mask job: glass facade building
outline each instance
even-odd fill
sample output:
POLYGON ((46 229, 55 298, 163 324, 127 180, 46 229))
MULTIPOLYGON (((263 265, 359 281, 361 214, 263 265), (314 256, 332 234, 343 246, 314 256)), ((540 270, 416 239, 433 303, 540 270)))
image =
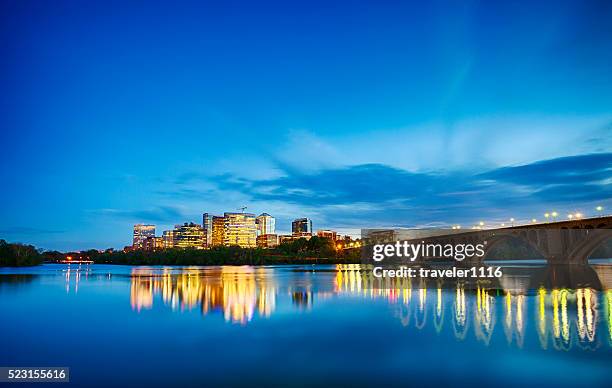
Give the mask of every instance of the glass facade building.
POLYGON ((267 235, 271 234, 275 234, 275 218, 270 215, 266 213, 263 213, 256 218, 257 230, 257 236, 267 235))
POLYGON ((202 225, 204 233, 204 247, 209 249, 212 245, 213 228, 212 219, 213 217, 208 213, 204 213, 203 216, 202 225))
POLYGON ((200 249, 204 248, 204 232, 202 226, 198 224, 192 223, 186 223, 182 225, 176 225, 173 234, 173 247, 182 248, 193 248, 200 249))
POLYGON ((162 241, 163 239, 163 245, 164 249, 171 248, 175 247, 174 246, 174 231, 172 230, 167 230, 163 232, 162 241))
POLYGON ((147 238, 154 238, 155 236, 156 229, 155 225, 143 224, 136 224, 133 228, 133 243, 132 245, 133 249, 144 249, 145 247, 147 238))
POLYGON ((292 235, 296 237, 308 237, 312 236, 312 221, 307 218, 301 218, 295 219, 292 223, 292 235))
POLYGON ((224 239, 225 231, 224 233, 225 225, 225 221, 224 217, 218 216, 212 216, 212 229, 211 246, 220 246, 224 245, 224 239))
POLYGON ((252 247, 256 247, 257 228, 255 215, 250 213, 224 213, 224 230, 223 245, 229 246, 252 247))

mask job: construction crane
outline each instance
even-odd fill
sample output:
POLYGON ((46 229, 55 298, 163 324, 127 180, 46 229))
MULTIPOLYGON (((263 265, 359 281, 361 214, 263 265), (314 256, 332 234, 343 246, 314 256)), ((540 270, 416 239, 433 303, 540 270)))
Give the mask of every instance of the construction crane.
POLYGON ((244 211, 248 208, 245 206, 241 207, 239 207, 238 210, 241 210, 242 213, 244 213, 244 211))

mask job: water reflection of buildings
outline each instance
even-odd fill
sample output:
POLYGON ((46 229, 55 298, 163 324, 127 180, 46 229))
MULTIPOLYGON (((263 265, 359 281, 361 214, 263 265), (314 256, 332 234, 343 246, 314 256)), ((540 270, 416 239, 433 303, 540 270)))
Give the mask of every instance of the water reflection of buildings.
POLYGON ((438 333, 450 329, 458 340, 463 340, 471 336, 486 345, 490 344, 497 329, 510 345, 524 347, 526 335, 537 335, 541 347, 566 350, 576 345, 584 348, 593 349, 605 344, 612 347, 612 290, 598 291, 592 288, 540 288, 532 291, 514 285, 508 290, 485 281, 469 285, 458 281, 451 286, 402 278, 375 279, 370 271, 358 265, 340 265, 329 275, 325 272, 318 272, 320 283, 313 284, 313 277, 298 274, 283 286, 274 269, 245 267, 191 268, 178 270, 166 269, 134 269, 132 273, 131 294, 132 309, 139 310, 152 308, 157 296, 163 304, 179 311, 197 308, 205 315, 213 313, 222 314, 226 321, 248 323, 254 316, 267 317, 274 313, 278 300, 288 300, 293 308, 310 309, 314 301, 341 295, 387 300, 404 326, 412 326, 420 330, 430 326, 438 333))
POLYGON ((189 269, 183 269, 179 272, 174 272, 169 269, 156 270, 148 269, 134 269, 132 273, 131 292, 131 303, 133 309, 138 310, 152 308, 154 301, 154 295, 160 294, 163 303, 172 307, 172 309, 187 310, 199 307, 204 315, 214 311, 221 311, 225 319, 229 321, 245 323, 251 320, 255 312, 262 316, 268 316, 275 310, 276 292, 274 284, 268 281, 271 278, 262 273, 266 269, 256 269, 248 267, 224 267, 219 269, 203 271, 197 268, 189 269))

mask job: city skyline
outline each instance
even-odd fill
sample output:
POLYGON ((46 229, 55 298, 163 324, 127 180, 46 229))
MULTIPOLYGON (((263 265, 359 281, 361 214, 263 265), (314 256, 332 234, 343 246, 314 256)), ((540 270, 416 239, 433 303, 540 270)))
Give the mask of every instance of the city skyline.
POLYGON ((276 218, 265 212, 259 215, 243 212, 247 207, 241 207, 242 212, 224 212, 222 217, 203 212, 202 217, 202 225, 191 221, 175 224, 173 229, 161 231, 161 235, 156 233, 157 225, 139 223, 133 225, 132 243, 124 247, 124 251, 139 250, 150 251, 171 248, 188 248, 207 249, 219 246, 239 246, 243 248, 273 248, 283 241, 289 241, 299 238, 308 238, 315 236, 329 238, 334 241, 352 237, 338 235, 336 231, 326 230, 318 230, 314 233, 312 220, 303 217, 294 219, 291 225, 291 234, 277 233, 276 228, 276 218))
POLYGON ((612 64, 612 5, 605 2, 542 2, 528 9, 512 4, 451 3, 393 4, 338 2, 333 6, 323 3, 210 4, 205 2, 185 5, 126 3, 109 8, 104 3, 33 3, 26 1, 0 3, 0 39, 7 43, 0 48, 1 127, 0 138, 5 147, 0 156, 0 238, 58 250, 123 247, 135 223, 152 223, 167 231, 177 222, 202 222, 202 208, 214 215, 247 206, 249 212, 275 214, 278 232, 289 234, 292 219, 305 214, 320 228, 355 235, 360 228, 442 226, 543 218, 545 213, 594 215, 597 205, 612 210, 612 80, 608 75, 612 64))

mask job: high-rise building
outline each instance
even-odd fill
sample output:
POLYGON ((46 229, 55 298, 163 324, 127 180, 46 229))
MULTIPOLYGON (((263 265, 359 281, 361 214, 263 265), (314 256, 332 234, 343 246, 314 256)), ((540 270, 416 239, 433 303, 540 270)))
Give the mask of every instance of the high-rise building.
POLYGON ((270 234, 275 234, 275 218, 270 215, 266 213, 263 213, 256 218, 257 230, 257 236, 260 236, 270 234))
POLYGON ((174 230, 165 230, 167 231, 163 231, 163 237, 162 235, 163 243, 163 248, 166 249, 170 248, 174 248, 174 230))
POLYGON ((220 246, 224 245, 225 225, 225 221, 224 217, 218 216, 212 216, 212 229, 211 246, 220 246))
POLYGON ((185 223, 182 225, 176 225, 174 230, 173 237, 173 246, 179 248, 193 248, 200 249, 204 248, 204 232, 202 226, 198 224, 192 223, 185 223))
POLYGON ((136 224, 133 228, 133 242, 132 247, 135 249, 144 249, 145 245, 145 241, 148 237, 155 238, 155 225, 143 224, 136 224))
POLYGON ((202 225, 204 233, 204 247, 209 248, 212 246, 212 237, 213 233, 212 216, 208 213, 204 213, 203 216, 203 220, 202 225))
POLYGON ((154 249, 157 250, 158 250, 164 249, 164 244, 163 237, 159 236, 161 237, 155 237, 154 249))
POLYGON ((337 237, 337 232, 332 230, 318 230, 317 232, 317 236, 323 238, 327 238, 333 241, 336 241, 337 237))
POLYGON ((223 244, 227 246, 236 245, 242 247, 256 247, 256 236, 257 232, 255 215, 250 213, 224 213, 224 235, 223 244))
POLYGON ((296 237, 308 237, 312 236, 312 221, 307 218, 301 218, 295 219, 292 223, 292 235, 296 237))

